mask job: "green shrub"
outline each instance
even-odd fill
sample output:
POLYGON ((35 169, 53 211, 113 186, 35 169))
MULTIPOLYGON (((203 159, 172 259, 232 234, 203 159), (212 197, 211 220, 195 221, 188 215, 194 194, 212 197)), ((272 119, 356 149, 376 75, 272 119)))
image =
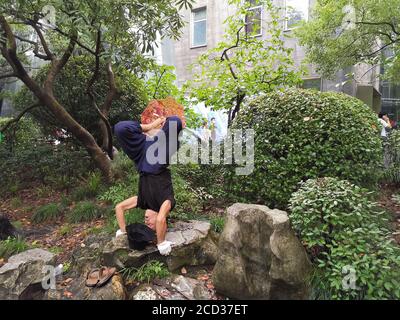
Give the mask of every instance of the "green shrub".
POLYGON ((158 261, 150 261, 138 268, 125 268, 120 271, 126 279, 150 283, 153 279, 158 278, 162 278, 169 277, 170 273, 167 268, 164 264, 158 261))
POLYGON ((20 253, 29 249, 29 245, 21 238, 8 238, 8 239, 1 241, 0 242, 0 258, 8 259, 11 256, 20 253))
POLYGON ((32 221, 35 223, 40 223, 46 221, 53 221, 57 219, 62 213, 61 207, 58 204, 54 203, 49 203, 51 204, 44 205, 40 207, 36 210, 32 216, 32 221))
POLYGON ((68 218, 69 222, 74 223, 89 221, 92 221, 102 216, 102 210, 95 203, 88 201, 83 201, 76 204, 69 214, 68 218))
POLYGON ((236 175, 234 170, 230 170, 225 182, 233 194, 246 196, 249 201, 261 202, 273 207, 286 208, 291 194, 298 188, 298 183, 313 178, 329 176, 347 180, 363 186, 373 186, 377 181, 383 157, 376 114, 358 99, 343 94, 328 92, 319 92, 311 90, 291 89, 284 92, 276 92, 253 99, 243 108, 233 124, 232 129, 255 129, 255 168, 253 173, 245 177, 236 175))
POLYGON ((377 204, 368 200, 368 191, 346 181, 341 181, 335 178, 321 178, 306 181, 297 192, 292 195, 290 202, 290 216, 293 227, 300 237, 312 259, 316 270, 312 282, 315 286, 314 294, 316 298, 341 299, 400 299, 400 248, 392 243, 391 235, 386 214, 379 209, 377 204), (348 290, 343 286, 343 282, 353 269, 355 278, 354 289, 348 290))
POLYGON ((15 153, 4 153, 0 152, 0 181, 2 181, 0 188, 2 192, 9 193, 15 193, 18 189, 27 188, 31 186, 36 186, 38 182, 49 187, 43 192, 48 192, 48 188, 52 190, 55 188, 60 189, 76 184, 77 179, 83 176, 86 176, 88 171, 92 170, 89 157, 83 149, 72 148, 62 144, 57 146, 53 146, 43 142, 32 143, 15 153), (15 191, 10 188, 15 186, 15 191))

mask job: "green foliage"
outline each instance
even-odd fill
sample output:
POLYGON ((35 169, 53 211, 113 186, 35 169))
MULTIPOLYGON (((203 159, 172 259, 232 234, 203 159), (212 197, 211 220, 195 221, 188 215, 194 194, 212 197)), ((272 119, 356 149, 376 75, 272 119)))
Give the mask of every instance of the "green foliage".
POLYGON ((126 279, 150 283, 154 279, 158 278, 162 278, 169 277, 170 273, 167 268, 164 264, 158 261, 150 261, 138 268, 125 268, 120 271, 126 279))
POLYGON ((215 216, 210 219, 210 222, 212 227, 215 232, 220 233, 223 231, 225 224, 225 218, 220 216, 215 216))
POLYGON ((60 236, 65 236, 71 233, 73 230, 72 226, 70 224, 66 224, 64 225, 60 228, 58 232, 60 236))
POLYGON ((66 274, 70 271, 72 267, 72 263, 69 261, 68 261, 64 263, 63 266, 63 273, 66 274))
POLYGON ((20 253, 29 249, 29 245, 21 238, 8 238, 8 239, 1 241, 0 242, 0 258, 8 259, 11 256, 20 253))
POLYGON ((386 215, 378 208, 378 204, 370 201, 368 191, 346 181, 342 181, 335 178, 321 178, 311 179, 304 183, 298 191, 292 195, 290 202, 290 217, 294 229, 299 235, 311 256, 316 270, 313 281, 317 286, 315 293, 316 298, 343 299, 400 299, 400 248, 393 243, 386 215), (351 269, 355 271, 355 287, 347 289, 343 286, 343 282, 351 269))
POLYGON ((12 198, 10 202, 10 206, 14 209, 20 208, 22 205, 22 201, 19 197, 15 197, 13 198, 12 198))
POLYGON ((107 201, 115 205, 137 194, 138 190, 138 182, 139 176, 135 173, 126 177, 125 181, 120 182, 112 186, 98 197, 99 200, 107 201))
MULTIPOLYGON (((76 56, 70 60, 66 66, 61 72, 54 86, 54 93, 58 100, 73 117, 83 126, 89 130, 96 138, 100 138, 99 128, 98 124, 100 119, 96 111, 92 106, 89 97, 85 91, 85 84, 87 84, 92 76, 95 63, 93 58, 86 56, 76 56)), ((131 119, 138 119, 148 101, 143 82, 133 74, 122 68, 115 67, 115 72, 118 95, 113 102, 109 117, 110 124, 114 124, 122 120, 131 119)), ((34 117, 42 126, 46 133, 54 136, 56 129, 64 127, 47 108, 40 107, 34 109, 31 113, 34 117)), ((101 64, 99 79, 94 88, 99 100, 104 101, 108 92, 109 87, 105 65, 101 64)), ((36 99, 30 91, 25 87, 16 95, 14 105, 17 110, 22 110, 36 99)), ((34 79, 41 83, 45 80, 50 65, 44 65, 34 79)))
POLYGON ((394 18, 400 16, 400 8, 397 0, 390 0, 382 2, 371 0, 355 0, 350 2, 346 0, 321 0, 316 2, 311 19, 296 31, 296 35, 300 40, 300 44, 306 48, 309 62, 317 66, 317 72, 322 74, 326 77, 334 77, 336 72, 347 67, 362 63, 374 65, 383 64, 386 71, 386 77, 399 83, 400 58, 400 30, 398 21, 394 18), (389 48, 392 52, 388 58, 382 57, 385 48, 389 48), (343 8, 350 5, 354 14, 343 8), (350 26, 347 21, 351 22, 350 26))
POLYGON ((176 98, 179 94, 179 88, 175 85, 176 77, 174 73, 175 68, 173 66, 163 65, 156 65, 152 71, 151 77, 146 81, 146 86, 147 96, 151 99, 165 99, 170 96, 176 98))
POLYGON ((54 203, 50 203, 42 206, 37 209, 32 216, 32 221, 35 223, 41 223, 47 221, 53 221, 60 217, 61 214, 63 213, 59 204, 54 203))
POLYGON ((76 204, 69 214, 68 219, 70 223, 77 223, 81 222, 92 221, 102 216, 102 210, 94 203, 90 201, 83 201, 76 204))
POLYGON ((363 186, 374 186, 379 176, 379 168, 382 164, 382 148, 378 130, 379 126, 376 116, 370 108, 358 100, 347 95, 329 92, 323 93, 311 90, 291 89, 284 93, 276 92, 256 98, 249 102, 233 125, 233 129, 255 129, 255 167, 253 173, 245 177, 236 175, 234 169, 229 169, 225 182, 232 194, 244 196, 249 200, 265 203, 272 207, 285 208, 291 195, 298 187, 298 183, 313 178, 329 176, 345 179, 363 186))
POLYGON ((56 255, 58 255, 63 252, 63 248, 62 247, 54 246, 50 248, 49 247, 48 251, 56 255))
MULTIPOLYGON (((134 208, 136 209, 128 210, 125 214, 125 219, 126 225, 132 224, 135 223, 144 223, 144 211, 141 209, 134 208)), ((110 215, 107 220, 107 223, 105 228, 106 232, 110 233, 111 234, 115 234, 116 230, 120 229, 119 228, 115 215, 110 215)))
POLYGON ((384 142, 384 147, 386 150, 386 155, 388 158, 388 167, 384 171, 383 177, 385 182, 389 182, 394 184, 400 187, 400 131, 394 130, 390 133, 388 141, 384 142))
POLYGON ((89 158, 84 150, 76 148, 72 148, 62 144, 56 147, 42 142, 32 143, 14 154, 0 153, 0 180, 2 181, 0 188, 3 192, 13 193, 20 189, 29 187, 38 183, 45 185, 52 189, 56 188, 59 189, 66 186, 70 187, 74 185, 79 177, 86 176, 88 171, 92 169, 89 158), (60 185, 61 177, 63 179, 60 185))
POLYGON ((174 193, 176 204, 170 215, 171 217, 186 220, 192 219, 194 217, 198 214, 201 208, 200 206, 201 202, 199 198, 196 195, 193 188, 189 184, 187 181, 173 171, 172 174, 174 193))
POLYGON ((229 16, 224 23, 225 27, 224 40, 218 43, 215 47, 200 55, 196 63, 192 65, 193 79, 185 84, 186 90, 194 100, 201 101, 216 110, 222 109, 231 110, 233 104, 237 101, 242 101, 244 97, 256 95, 260 92, 268 92, 283 87, 297 85, 300 80, 299 73, 293 70, 294 63, 291 56, 292 50, 284 45, 284 35, 281 26, 281 14, 276 6, 269 0, 256 1, 265 8, 263 14, 269 17, 268 21, 263 19, 265 36, 261 37, 255 36, 259 30, 255 30, 250 33, 246 33, 246 21, 242 18, 247 15, 251 19, 252 12, 247 9, 252 6, 249 2, 244 2, 240 0, 229 0, 229 4, 237 8, 235 14, 229 16))

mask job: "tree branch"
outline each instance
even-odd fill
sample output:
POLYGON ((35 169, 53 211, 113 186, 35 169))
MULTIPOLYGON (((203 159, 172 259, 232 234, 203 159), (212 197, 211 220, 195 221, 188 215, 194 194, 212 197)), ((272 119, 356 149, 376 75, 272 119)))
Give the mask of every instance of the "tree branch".
POLYGON ((43 60, 53 60, 47 55, 39 53, 39 44, 36 42, 32 41, 28 39, 23 38, 17 35, 14 35, 16 39, 20 40, 20 41, 28 43, 33 45, 34 47, 33 51, 36 57, 37 57, 43 60))
POLYGON ((0 129, 0 132, 4 133, 12 124, 19 122, 19 121, 26 113, 35 108, 41 105, 37 102, 36 102, 25 109, 16 117, 6 123, 3 128, 0 129))
POLYGON ((385 22, 374 22, 358 21, 360 22, 355 22, 356 25, 362 24, 367 25, 375 25, 373 26, 385 25, 389 26, 396 35, 400 36, 400 32, 396 30, 396 29, 393 23, 385 22))
POLYGON ((50 60, 54 60, 55 58, 54 54, 50 51, 47 43, 41 30, 36 23, 33 23, 31 24, 34 29, 38 35, 41 42, 43 48, 47 56, 50 60))
POLYGON ((52 86, 53 88, 54 79, 63 68, 68 61, 72 54, 75 46, 75 40, 77 36, 76 33, 75 33, 70 36, 70 40, 69 44, 62 57, 58 60, 52 60, 52 65, 47 75, 47 77, 44 83, 44 88, 50 92, 48 93, 53 93, 52 86))

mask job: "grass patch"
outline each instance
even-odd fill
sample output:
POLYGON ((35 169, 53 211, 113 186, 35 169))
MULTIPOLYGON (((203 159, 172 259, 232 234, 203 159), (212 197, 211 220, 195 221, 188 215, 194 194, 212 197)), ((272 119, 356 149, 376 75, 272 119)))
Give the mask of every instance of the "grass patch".
POLYGON ((11 256, 20 253, 29 249, 30 247, 23 239, 18 237, 19 238, 9 238, 0 242, 0 258, 4 258, 7 259, 11 256))
POLYGON ((21 199, 19 197, 15 197, 10 200, 10 205, 12 209, 17 209, 21 207, 23 203, 21 199))
POLYGON ((70 234, 72 232, 73 228, 71 225, 67 224, 63 225, 59 230, 59 232, 58 230, 59 235, 64 236, 70 234))
POLYGON ((49 248, 48 251, 56 255, 57 255, 63 252, 63 248, 61 247, 56 246, 49 248))
POLYGON ((45 221, 49 221, 57 219, 62 213, 61 207, 57 204, 56 203, 52 203, 39 207, 34 213, 32 217, 32 221, 35 223, 40 223, 45 221))
POLYGON ((225 218, 221 216, 215 216, 210 219, 210 222, 213 230, 218 233, 221 233, 224 227, 225 223, 225 218))
POLYGON ((125 279, 137 281, 150 283, 153 279, 160 278, 164 278, 170 275, 170 273, 166 266, 162 263, 158 261, 150 261, 138 268, 125 268, 121 270, 121 272, 125 279))
POLYGON ((100 217, 101 217, 102 213, 102 209, 98 207, 95 203, 88 201, 83 201, 76 204, 76 205, 71 211, 68 218, 70 223, 76 223, 80 222, 91 221, 100 217))
POLYGON ((23 225, 21 221, 14 221, 10 223, 17 229, 22 229, 23 225))

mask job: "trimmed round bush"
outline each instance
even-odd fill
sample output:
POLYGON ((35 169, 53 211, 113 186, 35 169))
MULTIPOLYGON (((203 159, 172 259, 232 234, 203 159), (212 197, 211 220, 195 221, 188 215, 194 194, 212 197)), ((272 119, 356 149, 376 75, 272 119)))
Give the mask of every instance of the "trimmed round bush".
POLYGON ((327 299, 400 299, 400 248, 393 242, 386 214, 379 208, 377 204, 369 200, 370 192, 347 181, 339 180, 335 178, 308 179, 290 199, 290 218, 293 227, 305 246, 315 266, 315 271, 312 279, 314 298, 327 299))
POLYGON ((378 178, 379 167, 383 158, 377 116, 369 107, 357 99, 341 93, 321 92, 311 90, 291 89, 284 92, 278 91, 252 99, 241 111, 233 124, 232 129, 255 129, 255 168, 252 174, 244 177, 235 175, 234 171, 230 171, 228 184, 236 195, 246 196, 248 200, 264 203, 273 207, 286 208, 290 195, 298 188, 299 182, 318 177, 331 176, 351 181, 360 185, 367 186, 375 184, 378 178))

